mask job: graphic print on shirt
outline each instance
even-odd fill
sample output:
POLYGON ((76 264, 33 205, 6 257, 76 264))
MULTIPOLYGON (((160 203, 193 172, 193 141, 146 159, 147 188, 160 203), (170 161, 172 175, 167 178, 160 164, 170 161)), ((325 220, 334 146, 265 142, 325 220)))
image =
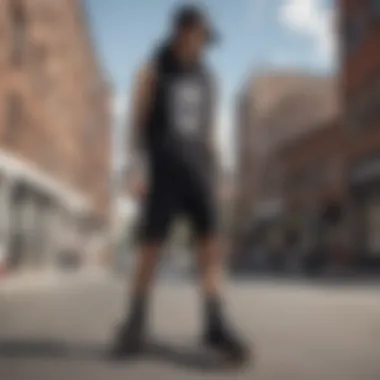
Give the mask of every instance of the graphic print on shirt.
POLYGON ((204 99, 204 93, 202 84, 200 81, 192 79, 182 79, 174 82, 171 89, 170 98, 170 113, 172 117, 172 121, 174 126, 178 132, 184 135, 194 135, 200 132, 202 120, 202 111, 204 99))

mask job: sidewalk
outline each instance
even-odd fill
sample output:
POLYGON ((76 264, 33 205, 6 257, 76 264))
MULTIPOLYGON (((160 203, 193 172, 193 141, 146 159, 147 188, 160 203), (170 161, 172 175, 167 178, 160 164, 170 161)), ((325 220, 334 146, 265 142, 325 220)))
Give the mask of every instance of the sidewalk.
POLYGON ((82 283, 85 284, 100 281, 109 275, 107 271, 102 268, 96 267, 92 267, 79 270, 79 271, 71 273, 57 270, 35 271, 31 271, 9 275, 0 279, 0 294, 11 293, 9 294, 21 293, 25 293, 45 291, 51 291, 55 289, 60 289, 77 285, 82 283))

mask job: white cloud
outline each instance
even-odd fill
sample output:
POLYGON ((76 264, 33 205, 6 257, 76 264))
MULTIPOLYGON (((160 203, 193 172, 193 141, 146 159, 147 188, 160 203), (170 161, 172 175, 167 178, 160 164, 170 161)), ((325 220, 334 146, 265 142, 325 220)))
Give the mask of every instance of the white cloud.
POLYGON ((279 14, 280 20, 286 27, 296 32, 304 35, 310 38, 313 42, 313 48, 319 59, 330 62, 334 60, 337 52, 337 40, 335 30, 335 10, 331 7, 325 7, 320 0, 284 0, 283 4, 280 8, 279 14))

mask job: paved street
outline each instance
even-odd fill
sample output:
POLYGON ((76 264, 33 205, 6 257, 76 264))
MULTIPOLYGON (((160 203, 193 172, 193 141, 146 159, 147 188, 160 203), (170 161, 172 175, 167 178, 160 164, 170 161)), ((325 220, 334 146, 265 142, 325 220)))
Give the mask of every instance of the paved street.
POLYGON ((242 282, 229 286, 228 293, 231 314, 249 341, 255 342, 257 356, 255 364, 239 370, 224 368, 213 354, 199 348, 196 335, 200 322, 198 317, 199 303, 194 289, 184 284, 162 283, 155 296, 152 326, 154 342, 144 357, 133 362, 113 363, 107 359, 107 350, 114 325, 120 315, 123 305, 124 293, 120 282, 103 277, 96 280, 61 288, 46 289, 27 293, 0 292, 0 378, 8 380, 119 379, 166 379, 181 380, 198 378, 276 380, 380 380, 380 291, 375 285, 357 287, 343 286, 328 286, 266 281, 242 282))

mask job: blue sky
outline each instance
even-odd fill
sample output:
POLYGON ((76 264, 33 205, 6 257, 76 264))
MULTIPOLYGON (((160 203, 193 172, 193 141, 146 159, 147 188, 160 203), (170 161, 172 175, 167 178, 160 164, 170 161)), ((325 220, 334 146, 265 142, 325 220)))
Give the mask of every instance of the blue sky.
MULTIPOLYGON (((297 68, 304 70, 328 72, 335 69, 335 50, 332 16, 333 0, 204 0, 197 2, 207 7, 223 38, 223 43, 211 51, 208 58, 221 81, 220 136, 223 151, 227 151, 233 127, 231 121, 231 117, 233 110, 234 96, 249 75, 260 69, 268 67, 297 68)), ((172 0, 85 0, 98 52, 109 75, 115 90, 114 108, 119 126, 128 105, 129 94, 135 73, 140 64, 149 57, 152 46, 164 36, 172 8, 184 1, 172 0)))

